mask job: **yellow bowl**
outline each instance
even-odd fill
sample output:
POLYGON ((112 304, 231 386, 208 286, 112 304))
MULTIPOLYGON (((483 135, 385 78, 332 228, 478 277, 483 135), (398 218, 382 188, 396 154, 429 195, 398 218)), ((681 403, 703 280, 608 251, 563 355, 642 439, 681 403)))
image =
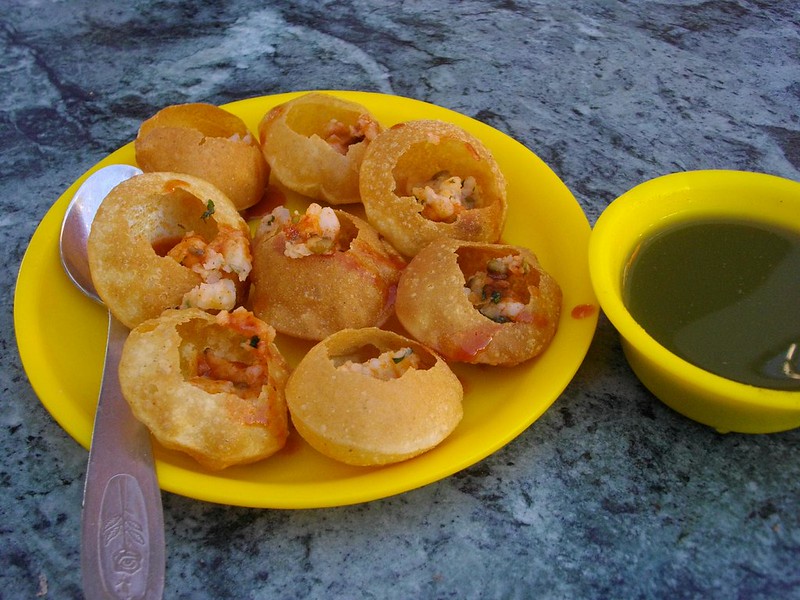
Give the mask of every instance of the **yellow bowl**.
POLYGON ((681 414, 723 432, 764 433, 788 430, 800 426, 800 392, 762 388, 733 381, 711 373, 688 362, 664 348, 635 321, 623 302, 623 282, 624 270, 634 248, 654 233, 674 223, 718 218, 741 219, 778 227, 800 233, 800 183, 765 174, 721 170, 678 173, 657 178, 637 186, 613 201, 598 219, 591 234, 589 246, 589 261, 592 284, 603 311, 619 333, 627 360, 640 381, 663 402, 681 414))

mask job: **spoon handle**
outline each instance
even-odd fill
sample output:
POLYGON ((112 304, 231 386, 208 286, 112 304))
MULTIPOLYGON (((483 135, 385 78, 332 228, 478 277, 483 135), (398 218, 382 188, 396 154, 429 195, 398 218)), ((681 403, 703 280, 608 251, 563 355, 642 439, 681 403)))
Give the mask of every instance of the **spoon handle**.
POLYGON ((101 389, 97 407, 85 483, 82 520, 81 564, 84 593, 87 600, 140 598, 157 599, 163 596, 165 562, 165 545, 161 494, 155 472, 149 431, 133 415, 121 392, 118 374, 118 365, 123 345, 129 330, 109 313, 108 341, 101 389))

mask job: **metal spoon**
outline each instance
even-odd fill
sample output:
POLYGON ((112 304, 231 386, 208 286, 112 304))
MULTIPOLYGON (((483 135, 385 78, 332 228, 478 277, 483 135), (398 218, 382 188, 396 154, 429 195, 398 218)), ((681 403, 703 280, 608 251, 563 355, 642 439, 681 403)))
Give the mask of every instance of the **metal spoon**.
MULTIPOLYGON (((165 545, 161 496, 154 467, 149 431, 133 415, 121 392, 118 377, 118 361, 129 330, 109 313, 108 338, 102 382, 95 419, 84 490, 82 521, 81 562, 83 589, 87 600, 106 598, 120 599, 139 598, 155 599, 163 596, 165 561, 165 545)), ((87 244, 92 221, 103 199, 119 183, 142 172, 137 168, 126 165, 112 165, 94 172, 80 187, 66 210, 60 237, 60 251, 64 269, 75 284, 88 296, 102 303, 93 285, 89 269, 87 244)))

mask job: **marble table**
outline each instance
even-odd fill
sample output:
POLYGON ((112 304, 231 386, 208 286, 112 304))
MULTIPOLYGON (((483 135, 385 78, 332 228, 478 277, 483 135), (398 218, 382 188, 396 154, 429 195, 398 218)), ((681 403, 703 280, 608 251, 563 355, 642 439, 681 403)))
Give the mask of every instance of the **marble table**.
MULTIPOLYGON (((800 2, 571 0, 350 2, 170 1, 6 0, 0 19, 0 251, 8 269, 0 277, 0 390, 0 594, 4 598, 80 598, 79 522, 86 451, 62 430, 37 399, 19 362, 12 317, 16 273, 30 237, 50 205, 72 182, 106 154, 133 139, 139 123, 164 105, 190 101, 219 102, 302 89, 354 89, 409 96, 462 112, 513 136, 543 159, 569 187, 592 224, 610 201, 639 182, 674 171, 719 168, 760 171, 800 181, 800 2)), ((602 316, 593 343, 575 379, 541 418, 499 452, 442 481, 396 496, 352 506, 307 510, 267 510, 216 505, 165 493, 167 598, 544 598, 800 598, 800 430, 764 435, 721 434, 676 414, 647 392, 628 368, 614 328, 602 316)))

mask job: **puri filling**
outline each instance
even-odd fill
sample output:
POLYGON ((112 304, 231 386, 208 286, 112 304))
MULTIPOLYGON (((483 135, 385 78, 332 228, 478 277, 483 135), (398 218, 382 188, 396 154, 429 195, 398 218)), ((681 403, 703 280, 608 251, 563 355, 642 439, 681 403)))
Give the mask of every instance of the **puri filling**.
POLYGON ((299 258, 315 255, 331 255, 338 251, 346 251, 356 234, 350 223, 342 223, 332 208, 311 203, 303 215, 297 211, 292 213, 282 205, 276 208, 262 220, 260 233, 268 238, 282 231, 285 238, 284 255, 290 258, 299 258))
POLYGON ((421 215, 432 221, 451 222, 460 214, 466 210, 474 208, 479 205, 476 181, 473 176, 468 176, 464 179, 447 171, 440 171, 429 180, 412 188, 412 195, 422 206, 421 215))
POLYGON ((338 370, 356 373, 386 381, 399 378, 408 370, 426 368, 420 355, 410 347, 403 347, 399 349, 382 351, 374 346, 370 345, 361 348, 355 354, 334 358, 334 364, 338 370))
POLYGON ((182 372, 185 380, 209 393, 229 393, 246 400, 253 400, 259 397, 262 389, 269 381, 269 346, 273 337, 270 331, 248 311, 240 308, 231 313, 224 311, 217 315, 215 324, 197 320, 192 320, 182 324, 178 330, 181 337, 180 355, 182 372))
POLYGON ((526 308, 530 300, 530 275, 537 276, 538 272, 519 254, 510 254, 505 256, 488 258, 485 262, 485 268, 465 276, 466 284, 463 291, 472 304, 481 314, 498 323, 519 322, 530 322, 533 316, 526 308))
POLYGON ((378 135, 380 128, 377 122, 368 114, 360 114, 357 119, 355 124, 349 125, 334 118, 329 121, 325 127, 321 136, 334 150, 343 155, 347 154, 351 146, 365 141, 369 143, 378 135))
POLYGON ((227 225, 217 225, 213 218, 215 208, 212 200, 207 200, 204 211, 194 209, 198 214, 192 219, 183 218, 187 224, 178 222, 175 228, 186 232, 182 235, 172 235, 162 232, 151 245, 159 256, 169 257, 199 275, 203 281, 183 295, 181 308, 197 307, 206 310, 231 310, 236 306, 237 282, 245 282, 252 268, 252 262, 249 239, 244 232, 227 225))

